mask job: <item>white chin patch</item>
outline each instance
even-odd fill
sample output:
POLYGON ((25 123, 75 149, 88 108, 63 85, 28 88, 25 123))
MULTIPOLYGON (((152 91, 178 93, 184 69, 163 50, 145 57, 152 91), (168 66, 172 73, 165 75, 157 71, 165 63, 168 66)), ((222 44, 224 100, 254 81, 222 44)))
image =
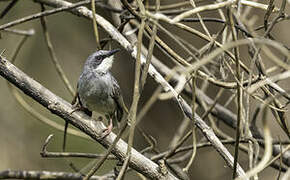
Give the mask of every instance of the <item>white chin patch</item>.
POLYGON ((113 61, 113 56, 112 56, 105 58, 102 62, 96 69, 98 71, 102 72, 106 72, 112 67, 113 61))

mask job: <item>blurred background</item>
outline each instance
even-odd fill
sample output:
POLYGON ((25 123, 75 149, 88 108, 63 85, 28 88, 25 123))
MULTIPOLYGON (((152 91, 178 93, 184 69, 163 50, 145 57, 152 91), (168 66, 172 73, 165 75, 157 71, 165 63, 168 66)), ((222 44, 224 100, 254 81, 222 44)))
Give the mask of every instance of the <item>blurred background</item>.
MULTIPOLYGON (((49 151, 61 151, 63 133, 37 120, 19 105, 8 87, 6 79, 0 78, 0 170, 13 169, 18 170, 40 170, 63 171, 72 171, 65 159, 52 158, 48 159, 40 158, 40 150, 45 140, 49 134, 55 134, 48 148, 49 151)), ((48 28, 56 54, 72 85, 76 88, 76 83, 81 72, 83 64, 88 56, 96 50, 96 45, 93 30, 92 21, 64 12, 47 17, 48 28)), ((44 38, 39 18, 14 27, 22 30, 35 29, 35 35, 30 36, 20 51, 14 64, 20 69, 54 93, 71 103, 73 97, 68 92, 57 73, 51 61, 44 38)), ((161 152, 167 150, 168 144, 184 117, 177 104, 170 100, 156 102, 141 122, 140 127, 157 140, 158 148, 161 152)), ((195 160, 190 170, 190 178, 195 179, 207 180, 222 179, 231 179, 232 172, 226 165, 224 161, 212 147, 198 149, 195 160)), ((126 104, 130 106, 132 100, 134 77, 134 61, 126 51, 122 50, 116 56, 112 72, 120 84, 126 104)), ((19 1, 4 18, 0 20, 0 25, 40 11, 40 5, 31 1, 19 1)), ((93 141, 71 135, 68 135, 67 152, 83 152, 100 153, 105 149, 93 141)), ((0 52, 5 51, 3 55, 9 60, 22 36, 1 31, 0 52)), ((272 32, 279 41, 285 44, 290 44, 289 27, 290 23, 286 21, 277 25, 272 32)), ((21 93, 29 105, 45 116, 62 125, 64 121, 51 113, 25 95, 21 93)), ((139 110, 151 96, 158 85, 149 76, 139 103, 139 110)), ((134 146, 138 151, 149 145, 140 134, 136 133, 134 146)), ((277 176, 278 171, 268 168, 260 174, 261 179, 270 180, 277 176)), ((88 163, 87 159, 76 158, 71 160, 80 169, 88 163)), ((107 173, 116 162, 108 161, 97 174, 107 173)), ((262 25, 265 11, 257 10, 252 14, 258 18, 257 23, 262 25)), ((202 47, 206 42, 192 36, 192 45, 198 48, 202 47)), ((285 138, 279 133, 280 129, 275 123, 271 123, 274 137, 285 138)), ((97 7, 97 13, 110 20, 112 14, 97 7)), ((239 162, 247 168, 247 154, 241 153, 239 162)), ((221 128, 232 135, 236 132, 220 122, 221 128)), ((167 58, 156 49, 153 53, 166 63, 167 58)), ((210 22, 208 26, 211 33, 217 33, 216 24, 210 22)), ((0 1, 0 13, 6 6, 9 1, 0 1)), ((213 98, 217 91, 214 86, 207 94, 213 98)), ((103 29, 99 28, 101 38, 108 36, 103 29)), ((117 43, 113 41, 112 48, 122 48, 117 43)), ((176 1, 162 1, 161 4, 170 4, 176 1)), ((128 179, 135 179, 136 175, 132 172, 128 179)), ((224 96, 220 102, 225 102, 229 96, 224 96)), ((169 42, 170 47, 176 48, 173 42, 169 42)), ((233 146, 226 145, 232 153, 233 146)), ((276 1, 278 8, 281 1, 276 1)), ((202 15, 213 15, 207 12, 202 15)), ((202 31, 202 27, 196 28, 202 31)), ((182 35, 181 31, 176 34, 182 35)), ((267 1, 260 1, 267 4, 267 1)), ((199 131, 198 136, 202 136, 199 131)), ((287 4, 286 9, 290 7, 287 4)))

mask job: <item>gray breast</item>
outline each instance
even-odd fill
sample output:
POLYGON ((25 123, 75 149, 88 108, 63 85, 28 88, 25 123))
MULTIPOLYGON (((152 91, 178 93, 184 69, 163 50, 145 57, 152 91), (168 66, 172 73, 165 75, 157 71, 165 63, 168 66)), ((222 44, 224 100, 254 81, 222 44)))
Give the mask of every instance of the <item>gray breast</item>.
POLYGON ((100 74, 96 72, 92 71, 94 72, 84 73, 82 74, 78 82, 78 91, 80 100, 83 106, 87 108, 91 111, 95 111, 102 114, 106 115, 110 115, 114 113, 116 108, 116 104, 114 100, 111 95, 112 95, 113 88, 111 80, 111 75, 109 72, 104 74, 100 74))

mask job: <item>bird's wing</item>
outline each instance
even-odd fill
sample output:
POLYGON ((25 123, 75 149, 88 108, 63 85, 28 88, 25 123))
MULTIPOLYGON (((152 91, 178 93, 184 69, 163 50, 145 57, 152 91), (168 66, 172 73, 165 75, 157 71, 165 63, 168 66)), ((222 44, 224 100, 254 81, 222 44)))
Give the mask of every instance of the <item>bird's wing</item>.
POLYGON ((128 110, 124 102, 122 95, 121 90, 117 82, 113 76, 110 77, 112 77, 113 87, 112 95, 111 95, 115 102, 116 102, 117 106, 117 120, 120 121, 122 120, 124 113, 128 113, 128 110))
POLYGON ((92 111, 91 111, 87 108, 85 107, 81 101, 78 91, 78 88, 79 84, 77 84, 77 91, 72 103, 72 105, 76 106, 75 107, 76 109, 78 105, 79 107, 78 106, 79 110, 81 110, 87 115, 90 117, 92 117, 92 111))

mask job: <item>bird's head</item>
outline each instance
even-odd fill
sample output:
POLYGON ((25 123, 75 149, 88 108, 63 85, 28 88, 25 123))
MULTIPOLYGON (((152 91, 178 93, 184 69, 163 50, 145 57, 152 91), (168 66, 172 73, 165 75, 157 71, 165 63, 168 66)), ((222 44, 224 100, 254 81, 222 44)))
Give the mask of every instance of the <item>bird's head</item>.
POLYGON ((113 59, 114 59, 113 55, 119 51, 121 49, 115 49, 113 50, 101 50, 97 51, 88 57, 87 61, 86 61, 85 65, 87 68, 91 68, 97 71, 106 73, 112 67, 113 59))

